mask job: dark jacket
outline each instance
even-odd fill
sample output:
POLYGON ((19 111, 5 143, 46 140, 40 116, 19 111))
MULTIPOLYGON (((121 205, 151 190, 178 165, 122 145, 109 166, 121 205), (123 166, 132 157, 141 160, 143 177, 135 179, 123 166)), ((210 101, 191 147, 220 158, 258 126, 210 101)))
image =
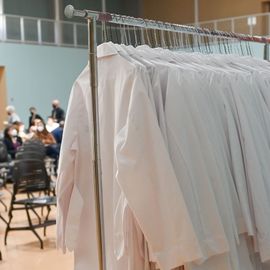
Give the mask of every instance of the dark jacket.
POLYGON ((64 120, 65 118, 65 114, 64 110, 59 107, 54 109, 53 108, 51 117, 54 119, 56 119, 57 122, 59 123, 59 122, 64 120))
POLYGON ((8 154, 10 155, 12 159, 15 159, 16 154, 18 147, 22 145, 22 140, 19 136, 15 137, 17 138, 17 142, 14 144, 11 139, 6 137, 6 138, 3 139, 3 141, 6 146, 8 154))
POLYGON ((61 127, 59 127, 55 129, 51 132, 55 139, 57 143, 57 144, 61 144, 62 140, 63 132, 63 128, 61 127))

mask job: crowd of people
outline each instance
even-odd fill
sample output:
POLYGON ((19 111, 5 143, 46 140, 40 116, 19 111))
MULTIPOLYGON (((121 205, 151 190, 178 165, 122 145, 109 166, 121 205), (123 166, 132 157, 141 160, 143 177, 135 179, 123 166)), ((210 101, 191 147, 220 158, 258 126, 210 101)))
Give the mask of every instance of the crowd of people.
POLYGON ((28 127, 26 128, 24 124, 21 120, 16 111, 14 106, 7 106, 6 110, 8 117, 5 128, 3 134, 3 142, 11 159, 15 159, 16 153, 19 148, 25 141, 30 140, 40 140, 44 145, 46 149, 46 155, 56 160, 58 160, 62 139, 63 130, 64 126, 65 114, 64 110, 60 106, 60 102, 57 100, 52 100, 52 111, 46 122, 42 116, 38 113, 36 107, 30 107, 29 110, 30 114, 29 118, 28 127))

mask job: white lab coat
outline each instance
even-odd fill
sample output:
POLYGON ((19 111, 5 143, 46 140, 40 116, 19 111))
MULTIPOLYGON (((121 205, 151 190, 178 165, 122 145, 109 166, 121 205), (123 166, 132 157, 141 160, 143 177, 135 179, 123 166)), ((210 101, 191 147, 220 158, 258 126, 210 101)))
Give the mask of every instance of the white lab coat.
MULTIPOLYGON (((149 244, 157 261, 162 269, 170 269, 190 261, 201 259, 202 254, 197 241, 183 197, 172 167, 158 124, 156 115, 148 96, 148 85, 146 85, 145 70, 121 57, 111 43, 101 45, 98 50, 99 76, 99 94, 102 162, 106 249, 107 269, 125 270, 130 269, 142 269, 141 266, 130 265, 130 257, 136 264, 144 265, 144 257, 134 260, 134 253, 130 254, 131 249, 118 253, 119 242, 127 241, 127 238, 122 239, 124 234, 122 229, 125 225, 119 224, 120 231, 119 235, 112 234, 117 224, 129 219, 119 219, 119 213, 130 213, 126 206, 130 208, 149 244)), ((59 176, 57 185, 58 203, 58 216, 57 223, 58 247, 75 251, 75 269, 79 270, 90 269, 97 269, 95 242, 94 209, 91 162, 92 158, 91 133, 91 98, 88 80, 87 69, 80 76, 74 86, 67 113, 67 124, 64 131, 63 146, 60 159, 59 176)), ((133 241, 131 245, 135 245, 136 254, 141 256, 141 241, 133 241)), ((126 226, 137 226, 135 221, 126 226)), ((131 238, 141 238, 136 236, 131 238)))

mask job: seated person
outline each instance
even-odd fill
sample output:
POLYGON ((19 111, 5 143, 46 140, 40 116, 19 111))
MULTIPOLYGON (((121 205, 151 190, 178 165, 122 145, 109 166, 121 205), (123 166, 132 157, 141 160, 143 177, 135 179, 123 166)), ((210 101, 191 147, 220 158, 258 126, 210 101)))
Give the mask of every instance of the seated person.
POLYGON ((53 135, 57 143, 57 144, 61 145, 62 141, 63 132, 64 126, 64 121, 62 121, 59 123, 59 127, 58 127, 52 131, 52 135, 53 135))
POLYGON ((14 127, 17 131, 18 135, 22 140, 24 143, 27 139, 27 134, 25 132, 25 128, 23 123, 21 122, 14 122, 13 125, 14 127))
POLYGON ((52 135, 53 135, 57 143, 58 149, 60 154, 62 140, 63 134, 64 125, 64 121, 60 121, 59 125, 60 126, 52 131, 52 135))
POLYGON ((41 119, 36 119, 35 122, 36 130, 35 135, 31 138, 33 139, 37 139, 39 140, 45 145, 46 149, 46 155, 52 158, 57 159, 58 159, 59 153, 59 149, 58 149, 56 141, 51 133, 50 134, 46 128, 44 121, 40 120, 41 119))
POLYGON ((51 132, 58 128, 59 126, 59 124, 55 122, 54 121, 52 117, 48 117, 47 123, 46 125, 46 129, 50 132, 51 132))
POLYGON ((34 121, 37 119, 43 120, 43 118, 38 114, 37 113, 37 109, 34 107, 30 107, 29 109, 30 113, 29 120, 28 132, 30 129, 30 127, 34 125, 34 121))
POLYGON ((8 153, 11 157, 13 159, 15 159, 16 153, 18 149, 22 144, 22 140, 18 135, 17 129, 12 126, 8 126, 4 131, 4 137, 3 142, 5 143, 8 153))

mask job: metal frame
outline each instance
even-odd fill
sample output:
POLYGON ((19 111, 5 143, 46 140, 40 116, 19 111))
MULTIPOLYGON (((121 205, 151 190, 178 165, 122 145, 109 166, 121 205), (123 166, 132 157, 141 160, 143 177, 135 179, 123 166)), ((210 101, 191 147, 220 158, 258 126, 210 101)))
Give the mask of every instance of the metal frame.
POLYGON ((255 42, 260 43, 270 43, 270 37, 255 36, 236 33, 215 30, 211 30, 204 28, 196 27, 192 26, 169 23, 165 22, 146 19, 132 17, 123 15, 108 13, 101 12, 89 10, 76 10, 72 5, 68 5, 65 9, 65 15, 69 18, 75 17, 79 17, 89 19, 94 19, 100 22, 106 22, 128 26, 138 27, 143 28, 149 28, 153 29, 183 33, 194 35, 211 36, 223 38, 234 39, 241 41, 255 42))
POLYGON ((93 183, 94 181, 95 201, 96 219, 97 241, 98 250, 99 270, 106 270, 105 244, 103 214, 102 187, 102 178, 100 154, 99 118, 98 101, 98 85, 97 62, 97 35, 96 37, 97 22, 101 22, 103 23, 107 22, 122 25, 135 27, 146 28, 190 34, 198 36, 211 36, 223 38, 233 39, 241 41, 256 42, 266 44, 265 51, 268 51, 268 45, 270 42, 270 38, 264 37, 232 33, 221 31, 213 31, 206 29, 190 26, 175 24, 132 17, 108 13, 89 10, 75 10, 72 5, 68 5, 65 9, 65 14, 67 18, 78 17, 84 18, 88 20, 89 49, 89 53, 90 83, 92 96, 93 124, 93 130, 94 134, 93 139, 93 160, 94 176, 93 183))
POLYGON ((94 132, 93 141, 93 153, 94 155, 93 160, 94 178, 93 180, 95 196, 96 227, 98 252, 99 270, 106 270, 105 247, 105 241, 104 224, 103 217, 102 182, 101 180, 102 178, 100 152, 99 120, 98 95, 98 84, 97 61, 97 49, 96 22, 96 18, 94 17, 88 19, 89 53, 89 60, 90 78, 89 76, 90 82, 92 99, 93 134, 94 132))

